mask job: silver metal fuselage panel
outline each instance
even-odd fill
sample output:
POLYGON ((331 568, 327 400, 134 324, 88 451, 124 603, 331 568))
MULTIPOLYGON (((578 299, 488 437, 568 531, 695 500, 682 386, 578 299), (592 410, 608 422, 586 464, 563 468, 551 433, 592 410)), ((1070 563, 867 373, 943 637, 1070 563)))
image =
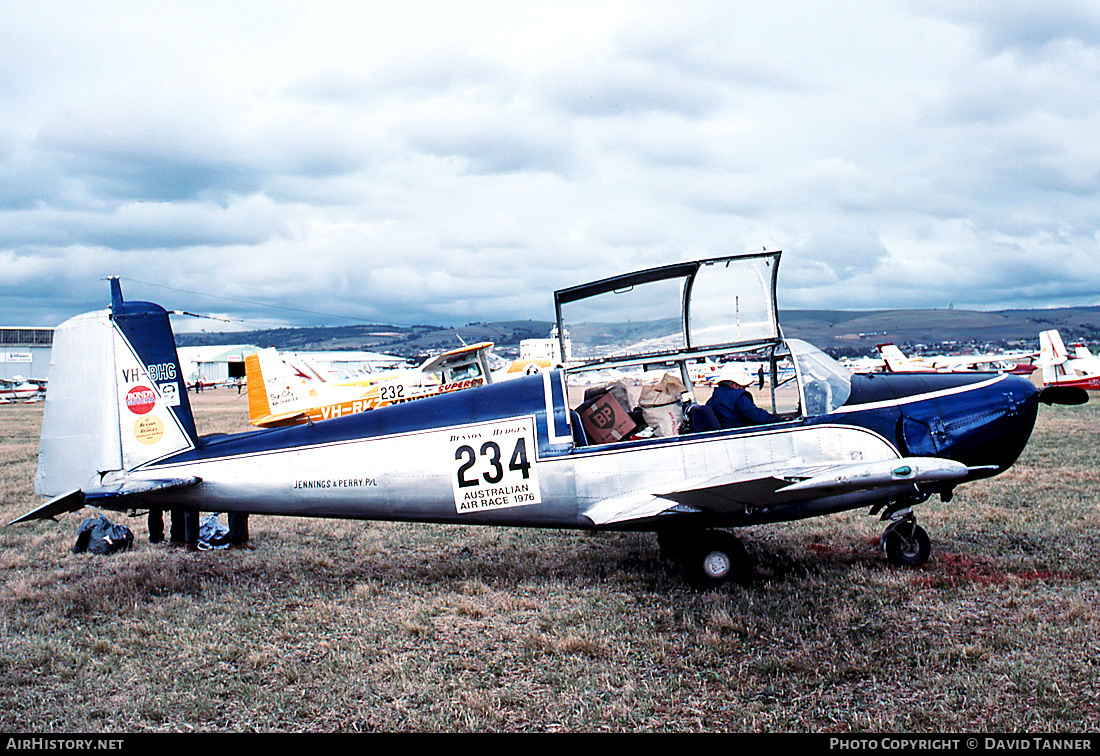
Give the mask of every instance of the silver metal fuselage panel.
MULTIPOLYGON (((245 451, 178 462, 166 461, 129 473, 128 478, 201 477, 201 485, 163 495, 162 500, 209 510, 366 519, 590 528, 609 520, 602 513, 619 501, 625 514, 632 506, 648 507, 647 518, 678 503, 691 503, 693 489, 717 485, 728 487, 795 471, 862 461, 897 459, 898 451, 880 435, 859 427, 791 424, 590 447, 574 447, 571 441, 551 445, 544 415, 535 414, 371 437, 245 451), (591 510, 603 506, 599 517, 591 510)), ((741 495, 725 493, 719 511, 739 513, 770 502, 757 500, 760 491, 748 485, 741 495)), ((552 381, 543 376, 541 404, 553 406, 552 381)), ((453 402, 457 396, 422 400, 416 410, 428 409, 428 402, 453 402)), ((713 510, 714 493, 702 492, 698 500, 713 510)), ((372 412, 409 412, 415 408, 406 405, 372 412)), ((537 384, 539 377, 521 379, 537 384)))

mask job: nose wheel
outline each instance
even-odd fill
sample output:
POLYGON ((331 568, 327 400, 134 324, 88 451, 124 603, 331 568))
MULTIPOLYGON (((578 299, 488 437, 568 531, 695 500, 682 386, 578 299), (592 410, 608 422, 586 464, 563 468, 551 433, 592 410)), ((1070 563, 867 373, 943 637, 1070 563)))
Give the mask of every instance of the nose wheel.
POLYGON ((887 527, 880 540, 883 551, 889 563, 895 566, 919 566, 924 564, 929 558, 931 551, 931 541, 925 530, 910 516, 894 522, 887 527))

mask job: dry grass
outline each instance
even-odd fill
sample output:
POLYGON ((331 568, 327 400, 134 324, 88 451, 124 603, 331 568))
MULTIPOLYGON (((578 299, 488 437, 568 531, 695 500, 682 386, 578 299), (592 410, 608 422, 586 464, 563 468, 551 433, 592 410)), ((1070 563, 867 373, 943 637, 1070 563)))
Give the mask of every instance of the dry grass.
MULTIPOLYGON (((798 731, 1095 731, 1100 720, 1100 586, 1095 575, 1100 549, 1097 481, 1099 408, 1043 408, 1036 437, 1016 468, 999 478, 963 488, 952 503, 929 502, 917 512, 934 539, 933 559, 920 570, 891 570, 876 553, 880 524, 860 512, 745 532, 758 577, 746 586, 703 595, 687 589, 648 535, 425 526, 254 517, 250 523, 257 551, 190 553, 148 545, 143 519, 126 520, 138 537, 133 551, 109 557, 69 553, 82 514, 1 530, 0 731, 798 731)), ((32 489, 41 406, 0 406, 0 514, 6 522, 39 502, 32 489)), ((224 390, 193 397, 202 431, 230 431, 244 426, 244 402, 224 390)))

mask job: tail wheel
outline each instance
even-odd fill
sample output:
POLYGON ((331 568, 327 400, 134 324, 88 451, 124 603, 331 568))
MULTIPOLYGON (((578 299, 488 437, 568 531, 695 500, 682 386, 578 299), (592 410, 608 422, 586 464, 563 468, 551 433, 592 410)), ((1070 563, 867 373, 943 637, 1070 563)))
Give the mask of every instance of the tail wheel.
POLYGON ((912 519, 906 519, 891 524, 884 532, 881 541, 886 558, 893 566, 919 566, 924 564, 928 559, 931 553, 931 541, 925 530, 912 519))
POLYGON ((717 588, 732 580, 743 580, 747 572, 748 562, 747 553, 740 541, 732 535, 723 531, 706 531, 699 540, 685 547, 682 557, 682 565, 686 579, 694 587, 706 590, 717 588))

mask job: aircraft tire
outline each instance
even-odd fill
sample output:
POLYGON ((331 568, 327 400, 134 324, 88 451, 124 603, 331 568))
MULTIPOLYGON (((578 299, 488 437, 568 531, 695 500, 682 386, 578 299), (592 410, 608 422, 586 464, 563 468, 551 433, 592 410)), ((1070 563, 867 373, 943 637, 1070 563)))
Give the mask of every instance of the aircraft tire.
POLYGON ((881 541, 885 555, 890 564, 897 566, 919 566, 924 564, 931 555, 931 541, 926 531, 912 520, 903 520, 892 524, 884 532, 881 541))
POLYGON ((702 590, 710 590, 718 588, 732 580, 743 580, 747 571, 748 559, 747 553, 740 540, 731 534, 724 531, 705 531, 696 542, 687 544, 681 558, 681 563, 686 580, 695 588, 702 590))

